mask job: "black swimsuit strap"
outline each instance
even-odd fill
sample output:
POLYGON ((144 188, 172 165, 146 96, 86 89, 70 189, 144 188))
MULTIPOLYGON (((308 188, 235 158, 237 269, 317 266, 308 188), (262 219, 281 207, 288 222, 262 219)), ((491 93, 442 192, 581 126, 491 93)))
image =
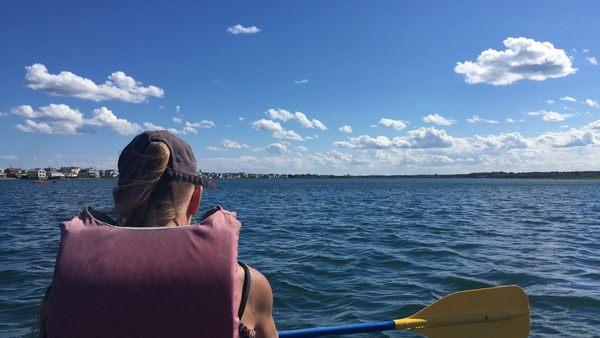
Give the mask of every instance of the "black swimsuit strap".
POLYGON ((244 280, 241 299, 238 314, 240 321, 242 317, 245 310, 246 305, 248 298, 250 286, 251 278, 249 269, 247 265, 241 262, 237 262, 244 270, 244 280))

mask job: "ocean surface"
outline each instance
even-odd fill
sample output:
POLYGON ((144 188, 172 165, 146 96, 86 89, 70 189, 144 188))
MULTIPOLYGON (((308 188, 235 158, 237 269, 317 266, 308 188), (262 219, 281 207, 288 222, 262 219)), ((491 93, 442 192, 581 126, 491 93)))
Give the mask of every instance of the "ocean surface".
MULTIPOLYGON (((480 179, 257 179, 253 180, 221 180, 218 192, 205 192, 202 210, 216 203, 236 212, 243 225, 240 244, 240 259, 263 272, 270 281, 275 296, 274 315, 279 330, 365 321, 384 320, 408 316, 445 295, 455 291, 509 284, 520 285, 528 294, 531 305, 532 337, 600 337, 600 181, 480 179)), ((40 185, 23 180, 0 181, 0 337, 27 336, 33 327, 39 302, 51 279, 59 235, 59 223, 87 206, 105 210, 112 206, 112 190, 117 181, 106 180, 66 180, 40 185)), ((418 336, 410 333, 387 333, 374 336, 418 336)))

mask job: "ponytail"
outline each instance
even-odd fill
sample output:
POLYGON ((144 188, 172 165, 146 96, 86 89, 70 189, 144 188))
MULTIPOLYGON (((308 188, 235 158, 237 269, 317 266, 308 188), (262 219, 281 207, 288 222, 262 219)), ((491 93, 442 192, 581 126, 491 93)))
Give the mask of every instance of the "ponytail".
POLYGON ((183 202, 184 189, 192 186, 188 183, 169 181, 163 175, 167 168, 171 153, 168 147, 164 142, 151 142, 143 153, 135 155, 139 158, 130 165, 127 172, 123 174, 133 178, 125 185, 119 186, 120 196, 116 203, 115 210, 118 216, 117 225, 134 227, 139 226, 161 226, 177 219, 177 211, 174 206, 183 202))

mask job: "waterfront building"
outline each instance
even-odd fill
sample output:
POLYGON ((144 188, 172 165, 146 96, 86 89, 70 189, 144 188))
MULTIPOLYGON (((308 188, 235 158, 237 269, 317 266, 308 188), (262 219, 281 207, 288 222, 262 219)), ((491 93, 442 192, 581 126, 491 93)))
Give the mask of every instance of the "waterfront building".
POLYGON ((8 178, 21 178, 22 174, 22 173, 21 169, 17 168, 8 168, 4 170, 5 176, 8 178))
POLYGON ((111 169, 107 170, 105 170, 103 174, 103 177, 108 178, 114 178, 118 177, 118 171, 111 169))
POLYGON ((40 168, 36 168, 34 169, 30 169, 27 173, 27 177, 31 179, 33 179, 42 180, 47 178, 45 169, 40 168))
POLYGON ((1 168, 0 169, 0 178, 4 178, 6 177, 5 170, 1 168))
POLYGON ((56 179, 65 178, 65 174, 61 172, 54 168, 47 168, 45 169, 46 173, 46 177, 49 179, 56 179))
POLYGON ((92 168, 88 168, 86 169, 81 169, 79 173, 79 177, 84 178, 100 178, 100 174, 99 170, 92 168))
POLYGON ((58 170, 65 175, 65 178, 77 178, 81 169, 80 167, 62 167, 58 170))

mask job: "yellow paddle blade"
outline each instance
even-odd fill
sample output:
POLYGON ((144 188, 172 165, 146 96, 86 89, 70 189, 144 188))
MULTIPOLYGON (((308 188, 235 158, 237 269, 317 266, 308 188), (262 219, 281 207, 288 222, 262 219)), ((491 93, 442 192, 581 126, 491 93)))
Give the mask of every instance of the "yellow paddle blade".
POLYGON ((524 290, 517 286, 502 286, 496 287, 457 292, 444 297, 410 317, 395 320, 396 329, 404 329, 413 331, 431 338, 514 338, 527 337, 530 329, 530 316, 528 299, 524 290))

